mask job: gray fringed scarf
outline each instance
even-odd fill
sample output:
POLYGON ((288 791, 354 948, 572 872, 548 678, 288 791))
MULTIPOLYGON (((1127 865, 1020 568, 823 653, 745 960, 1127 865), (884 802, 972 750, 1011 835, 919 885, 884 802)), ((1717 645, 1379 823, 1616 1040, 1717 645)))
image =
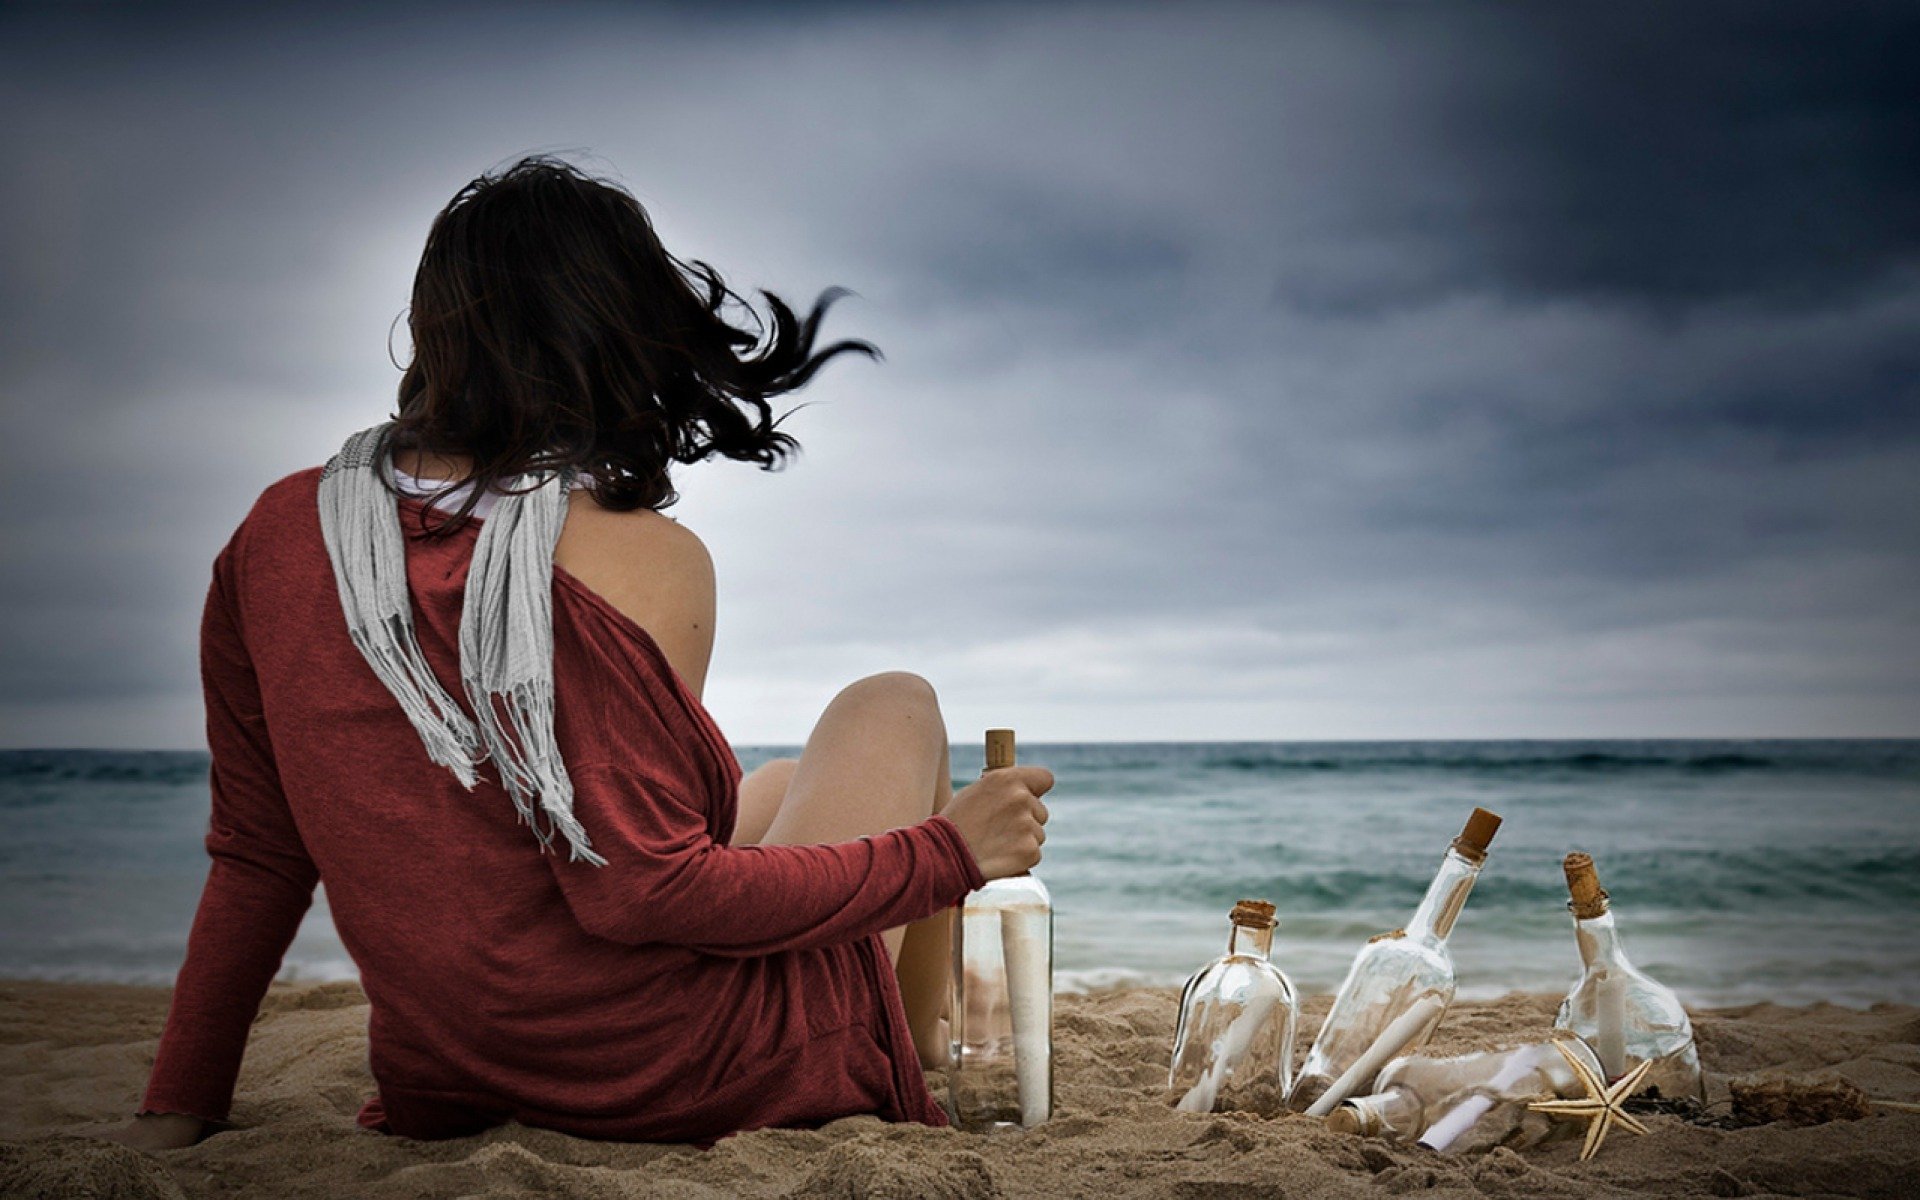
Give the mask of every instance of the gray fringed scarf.
MULTIPOLYGON (((570 859, 604 866, 607 860, 591 850, 586 832, 572 814, 573 788, 553 735, 552 556, 567 510, 566 493, 575 480, 572 468, 547 472, 530 491, 499 495, 477 538, 465 590, 459 636, 462 683, 478 720, 477 727, 440 685, 416 643, 404 544, 386 439, 390 421, 354 433, 324 466, 318 492, 320 523, 352 639, 417 730, 432 761, 448 768, 469 792, 477 781, 477 766, 491 757, 524 822, 531 825, 544 851, 550 849, 554 829, 564 833, 571 847, 570 859), (536 798, 550 825, 542 832, 535 814, 536 798), (504 708, 511 735, 502 726, 497 705, 504 708)), ((536 482, 531 472, 505 484, 516 489, 536 482)))

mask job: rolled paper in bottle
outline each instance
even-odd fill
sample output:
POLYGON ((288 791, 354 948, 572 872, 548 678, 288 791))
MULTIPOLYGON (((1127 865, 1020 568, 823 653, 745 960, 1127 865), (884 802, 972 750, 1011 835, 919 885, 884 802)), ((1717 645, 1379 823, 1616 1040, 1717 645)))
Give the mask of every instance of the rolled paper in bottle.
POLYGON ((1175 1105, 1176 1110, 1203 1114, 1212 1112, 1220 1086, 1224 1079, 1224 1067, 1222 1062, 1216 1059, 1199 1081, 1183 1095, 1175 1105))
POLYGON ((1491 1095, 1475 1094, 1469 1096, 1451 1109, 1418 1140, 1419 1145, 1444 1153, 1452 1144, 1485 1116, 1496 1104, 1491 1095))
POLYGON ((1445 1007, 1445 1002, 1438 996, 1428 995, 1422 997, 1382 1032, 1373 1043, 1305 1112, 1310 1116, 1325 1117, 1350 1095, 1369 1083, 1387 1063, 1412 1044, 1445 1007))
POLYGON ((1023 1127, 1044 1123, 1050 1116, 1051 977, 1049 968, 1047 939, 1040 918, 1046 910, 1033 906, 1002 909, 1001 928, 1013 1035, 1016 1083, 1023 1127))
POLYGON ((1212 1113, 1229 1069, 1243 1059, 1251 1042, 1267 1019, 1275 1000, 1274 995, 1261 993, 1255 995, 1229 1025, 1212 1050, 1212 1060, 1206 1073, 1181 1099, 1175 1107, 1183 1112, 1212 1113))
POLYGON ((1610 1082, 1625 1074, 1627 1067, 1625 1043, 1626 983, 1623 973, 1603 968, 1596 973, 1595 990, 1597 1025, 1594 1049, 1600 1061, 1606 1080, 1610 1082))
POLYGON ((1515 1086, 1536 1068, 1536 1061, 1530 1054, 1517 1053, 1486 1083, 1484 1091, 1477 1090, 1452 1108, 1429 1128, 1419 1139, 1419 1144, 1443 1153, 1496 1106, 1499 1094, 1515 1086))

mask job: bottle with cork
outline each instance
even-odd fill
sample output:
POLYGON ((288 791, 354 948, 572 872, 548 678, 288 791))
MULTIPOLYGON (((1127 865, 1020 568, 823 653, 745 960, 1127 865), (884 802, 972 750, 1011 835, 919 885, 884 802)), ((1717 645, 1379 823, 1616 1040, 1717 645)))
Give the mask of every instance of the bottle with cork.
POLYGON ((1632 966, 1621 946, 1607 893, 1600 885, 1594 860, 1587 853, 1569 853, 1563 862, 1583 974, 1558 1011, 1555 1027, 1573 1032, 1592 1045, 1608 1082, 1618 1078, 1644 1061, 1656 1060, 1646 1077, 1645 1095, 1704 1101, 1704 1085, 1690 1021, 1676 994, 1632 966))
POLYGON ((1375 936, 1356 956, 1292 1088, 1288 1106, 1324 1118, 1346 1097, 1364 1093, 1389 1060, 1424 1046, 1450 1005, 1456 992, 1455 968, 1446 941, 1486 860, 1487 850, 1502 818, 1476 807, 1459 837, 1453 840, 1428 891, 1406 928, 1375 936))
MULTIPOLYGON (((953 909, 948 1006, 950 1017, 949 1115, 961 1129, 980 1131, 1033 1127, 1049 1120, 1054 1105, 1051 1052, 1053 912, 1048 888, 1028 871, 989 881, 953 909)), ((987 730, 984 773, 1015 765, 1015 738, 1012 729, 987 730)))
POLYGON ((1292 982, 1270 959, 1276 906, 1263 900, 1244 899, 1229 914, 1231 929, 1226 954, 1194 973, 1182 991, 1168 1085, 1177 1095, 1175 1108, 1190 1112, 1246 1111, 1278 1116, 1290 1086, 1298 1004, 1292 982))

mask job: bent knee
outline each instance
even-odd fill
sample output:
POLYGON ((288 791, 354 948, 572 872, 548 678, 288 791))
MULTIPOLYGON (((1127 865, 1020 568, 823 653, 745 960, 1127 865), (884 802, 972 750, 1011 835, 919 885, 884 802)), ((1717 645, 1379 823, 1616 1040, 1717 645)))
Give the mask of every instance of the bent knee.
POLYGON ((925 678, 909 672, 891 671, 868 676, 849 684, 836 695, 829 707, 830 712, 870 729, 926 730, 930 738, 936 736, 944 743, 945 727, 934 688, 925 678))
POLYGON ((937 708, 938 700, 933 684, 920 675, 905 671, 887 671, 861 678, 843 688, 835 700, 882 704, 892 707, 912 705, 937 708))

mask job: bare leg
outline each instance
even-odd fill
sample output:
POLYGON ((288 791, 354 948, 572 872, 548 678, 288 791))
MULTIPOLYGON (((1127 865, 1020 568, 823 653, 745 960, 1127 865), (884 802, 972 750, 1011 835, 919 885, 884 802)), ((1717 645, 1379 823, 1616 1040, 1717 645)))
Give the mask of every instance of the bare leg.
MULTIPOLYGON (((951 972, 950 920, 953 910, 947 909, 907 926, 895 961, 903 1002, 923 1068, 945 1067, 950 1053, 948 1020, 946 1014, 948 984, 951 972)), ((943 810, 952 797, 949 749, 942 738, 934 812, 943 810)))
POLYGON ((760 843, 784 801, 789 785, 798 764, 798 759, 782 758, 768 761, 743 778, 739 788, 736 821, 730 844, 739 845, 760 843))
MULTIPOLYGON (((760 840, 769 845, 837 842, 917 823, 945 806, 952 794, 946 732, 933 688, 918 676, 894 671, 861 679, 840 692, 828 706, 787 778, 783 798, 760 840)), ((899 977, 903 1002, 923 1064, 944 1064, 947 1038, 940 1017, 947 984, 946 912, 883 932, 883 939, 899 977)), ((770 763, 748 779, 764 776, 750 797, 743 780, 742 823, 749 801, 759 806, 780 776, 770 763)))

